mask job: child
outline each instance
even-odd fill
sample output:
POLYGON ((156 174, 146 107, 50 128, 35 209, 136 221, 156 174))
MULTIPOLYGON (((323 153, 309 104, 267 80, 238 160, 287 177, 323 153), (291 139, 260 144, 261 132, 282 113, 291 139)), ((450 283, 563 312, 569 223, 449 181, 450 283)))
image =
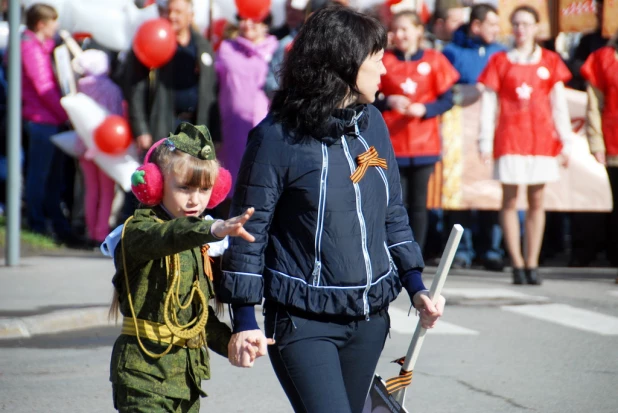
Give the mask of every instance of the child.
MULTIPOLYGON (((229 327, 217 319, 214 310, 206 301, 214 296, 212 273, 207 243, 222 240, 226 235, 239 236, 252 243, 255 238, 244 230, 243 225, 253 215, 253 207, 243 214, 225 221, 206 220, 201 217, 208 205, 220 169, 207 127, 181 123, 173 135, 155 144, 146 156, 145 163, 132 177, 134 192, 140 201, 153 206, 137 210, 125 223, 114 256, 117 271, 113 279, 115 295, 110 314, 121 312, 124 317, 122 332, 113 347, 110 379, 112 383, 115 408, 120 411, 154 411, 199 412, 199 396, 206 396, 201 387, 201 380, 210 378, 209 359, 205 344, 217 353, 227 357, 227 348, 231 335, 229 327)), ((247 344, 251 359, 256 355, 251 345, 247 344)))
POLYGON ((55 234, 59 241, 70 243, 75 241, 70 225, 61 208, 61 196, 64 179, 64 155, 52 142, 50 138, 61 131, 68 118, 60 103, 61 93, 54 74, 52 55, 54 48, 54 39, 58 26, 58 15, 55 9, 45 4, 34 4, 26 12, 26 29, 23 34, 21 43, 22 61, 22 107, 28 139, 27 164, 25 190, 28 225, 33 232, 46 234, 46 218, 51 219, 55 234))
MULTIPOLYGON (((84 178, 84 185, 85 197, 84 204, 86 225, 91 242, 98 245, 103 242, 109 230, 109 221, 115 190, 115 182, 103 172, 89 157, 81 140, 78 140, 78 145, 84 154, 78 159, 84 178)), ((90 97, 107 110, 112 115, 123 115, 122 98, 122 90, 109 77, 109 59, 106 53, 92 48, 78 54, 74 61, 74 66, 77 72, 83 75, 78 82, 78 91, 90 97)))
POLYGON ((429 178, 441 154, 441 141, 439 129, 439 116, 453 107, 452 88, 459 78, 459 74, 442 53, 434 50, 424 50, 420 48, 424 32, 424 26, 418 15, 411 11, 403 11, 393 16, 389 35, 394 46, 394 50, 386 52, 383 61, 388 73, 382 77, 381 92, 386 100, 387 110, 382 114, 388 127, 396 156, 399 164, 410 222, 415 237, 422 251, 425 243, 428 217, 426 207, 429 178))

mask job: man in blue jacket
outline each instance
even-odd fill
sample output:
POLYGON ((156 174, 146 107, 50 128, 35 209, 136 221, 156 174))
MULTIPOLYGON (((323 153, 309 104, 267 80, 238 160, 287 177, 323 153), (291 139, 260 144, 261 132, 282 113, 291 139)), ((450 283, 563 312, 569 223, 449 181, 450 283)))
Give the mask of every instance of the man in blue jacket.
MULTIPOLYGON (((443 53, 459 72, 460 76, 458 83, 461 87, 455 89, 455 103, 461 105, 471 104, 480 97, 480 90, 474 87, 466 87, 462 85, 476 86, 478 77, 484 69, 493 54, 506 49, 503 45, 496 42, 500 29, 498 12, 496 8, 489 4, 477 4, 471 8, 470 23, 463 26, 455 32, 451 43, 444 47, 443 53)), ((464 235, 457 252, 454 262, 454 266, 468 268, 480 250, 484 250, 480 258, 486 269, 499 270, 503 269, 503 252, 501 248, 502 233, 498 220, 498 214, 494 211, 455 211, 450 213, 451 220, 463 224, 465 230, 464 235), (474 247, 472 228, 478 228, 478 238, 476 252, 474 247)))

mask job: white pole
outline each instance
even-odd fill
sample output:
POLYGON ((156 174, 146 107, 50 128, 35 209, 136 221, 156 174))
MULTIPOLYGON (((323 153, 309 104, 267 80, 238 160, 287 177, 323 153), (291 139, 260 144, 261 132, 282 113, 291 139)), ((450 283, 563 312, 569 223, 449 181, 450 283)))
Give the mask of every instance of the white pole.
MULTIPOLYGON (((444 285, 458 246, 464 230, 460 224, 455 224, 451 232, 431 286, 429 293, 430 298, 435 305, 444 285)), ((424 339, 427 330, 421 326, 420 320, 419 320, 412 338, 402 369, 406 371, 413 371, 415 365, 419 355, 424 339)), ((404 405, 406 387, 393 394, 396 401, 403 407, 404 405)))

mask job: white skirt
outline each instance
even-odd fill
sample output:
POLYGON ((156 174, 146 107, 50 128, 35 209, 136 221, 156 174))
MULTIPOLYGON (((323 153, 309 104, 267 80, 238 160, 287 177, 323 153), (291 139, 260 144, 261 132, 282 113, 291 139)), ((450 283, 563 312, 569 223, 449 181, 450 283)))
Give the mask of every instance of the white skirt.
POLYGON ((557 158, 548 156, 522 155, 505 155, 496 160, 494 166, 494 178, 504 184, 523 185, 532 185, 558 181, 560 177, 559 166, 557 158))

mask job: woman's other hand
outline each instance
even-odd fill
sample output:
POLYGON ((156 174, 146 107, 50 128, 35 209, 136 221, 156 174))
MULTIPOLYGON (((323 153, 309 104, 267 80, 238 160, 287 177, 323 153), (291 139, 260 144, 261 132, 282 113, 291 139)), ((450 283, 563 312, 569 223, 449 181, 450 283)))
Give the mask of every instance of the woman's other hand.
POLYGON ((434 305, 429 297, 428 291, 424 290, 416 293, 413 298, 413 302, 414 306, 419 312, 422 328, 429 329, 434 327, 437 321, 443 314, 445 303, 445 299, 441 294, 437 300, 436 305, 434 305))

